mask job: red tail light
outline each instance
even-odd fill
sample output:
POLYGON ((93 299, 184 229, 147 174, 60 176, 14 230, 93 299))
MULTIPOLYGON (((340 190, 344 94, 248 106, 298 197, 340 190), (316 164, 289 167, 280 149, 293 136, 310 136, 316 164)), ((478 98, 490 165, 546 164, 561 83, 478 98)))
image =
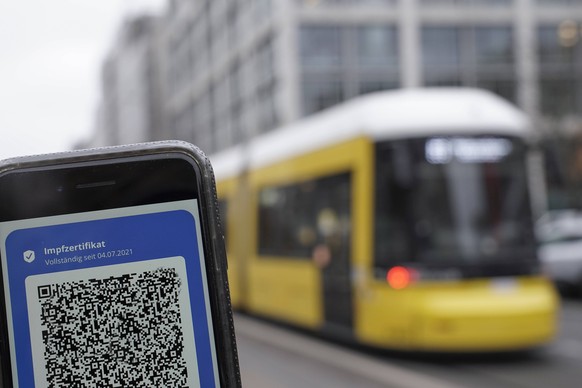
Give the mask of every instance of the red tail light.
POLYGON ((403 289, 410 285, 416 278, 415 271, 401 266, 397 266, 390 269, 387 273, 386 279, 389 285, 396 290, 403 289))

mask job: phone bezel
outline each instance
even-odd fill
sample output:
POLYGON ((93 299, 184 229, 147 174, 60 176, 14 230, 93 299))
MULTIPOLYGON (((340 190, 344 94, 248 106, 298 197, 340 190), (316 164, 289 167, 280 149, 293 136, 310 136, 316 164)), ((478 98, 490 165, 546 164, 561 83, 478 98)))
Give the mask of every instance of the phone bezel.
MULTIPOLYGON (((9 167, 0 172, 0 186, 6 187, 4 182, 14 179, 24 181, 35 186, 35 196, 23 196, 5 189, 0 196, 0 203, 8 196, 14 197, 12 202, 17 201, 28 206, 42 200, 49 190, 52 194, 48 202, 55 203, 55 197, 73 199, 73 205, 62 206, 63 200, 58 200, 59 205, 43 211, 35 210, 36 215, 32 218, 30 212, 20 216, 13 214, 7 218, 0 206, 0 222, 90 211, 167 202, 184 199, 198 199, 203 249, 205 260, 210 306, 219 378, 221 387, 241 386, 226 272, 226 260, 223 237, 219 220, 213 174, 209 163, 202 153, 181 144, 166 144, 161 150, 146 144, 132 152, 113 149, 107 153, 89 151, 83 156, 72 154, 56 160, 50 157, 45 160, 35 160, 30 163, 8 163, 9 167), (127 166, 141 168, 147 165, 164 172, 156 178, 161 180, 156 187, 162 186, 163 190, 147 184, 139 189, 143 197, 134 201, 130 197, 138 192, 130 184, 136 181, 136 176, 127 173, 127 166), (88 203, 80 197, 87 196, 88 191, 101 191, 107 193, 107 200, 104 204, 88 203), (168 161, 189 167, 177 176, 183 175, 183 182, 162 169, 163 164, 168 165, 168 161), (121 188, 127 191, 125 197, 112 195, 121 188), (84 180, 75 182, 71 177, 80 172, 84 180), (151 195, 158 197, 162 193, 164 198, 153 200, 151 195), (41 175, 43 182, 39 184, 38 179, 41 175), (109 169, 110 175, 102 174, 109 169)), ((2 269, 0 267, 0 349, 2 353, 2 381, 12 387, 12 374, 2 269)), ((43 205, 36 203, 36 209, 43 205)))

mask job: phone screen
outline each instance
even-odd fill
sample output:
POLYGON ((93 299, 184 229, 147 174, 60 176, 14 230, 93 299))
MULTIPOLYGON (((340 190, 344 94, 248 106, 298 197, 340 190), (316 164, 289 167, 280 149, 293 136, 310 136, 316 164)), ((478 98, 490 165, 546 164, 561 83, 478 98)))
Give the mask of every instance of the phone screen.
POLYGON ((202 240, 199 201, 194 198, 167 202, 0 222, 0 241, 4 299, 13 382, 16 387, 82 386, 135 386, 215 387, 219 385, 218 369, 202 240))

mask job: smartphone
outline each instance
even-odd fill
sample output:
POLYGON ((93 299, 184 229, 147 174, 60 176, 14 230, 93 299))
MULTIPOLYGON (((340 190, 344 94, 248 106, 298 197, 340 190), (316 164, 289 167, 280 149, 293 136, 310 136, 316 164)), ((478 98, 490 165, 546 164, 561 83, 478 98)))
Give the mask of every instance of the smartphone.
POLYGON ((220 226, 213 173, 207 158, 195 146, 180 142, 161 142, 138 145, 23 158, 5 161, 0 164, 0 258, 1 262, 0 313, 0 343, 3 387, 105 386, 112 387, 237 387, 241 386, 227 280, 224 243, 220 226))

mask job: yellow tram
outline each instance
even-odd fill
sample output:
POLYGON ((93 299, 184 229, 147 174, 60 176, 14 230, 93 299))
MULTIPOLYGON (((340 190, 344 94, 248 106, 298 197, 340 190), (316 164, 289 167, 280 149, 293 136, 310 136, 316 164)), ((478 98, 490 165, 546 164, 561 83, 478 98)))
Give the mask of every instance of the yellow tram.
POLYGON ((535 190, 529 171, 531 128, 525 116, 512 105, 485 91, 473 89, 445 88, 385 92, 364 96, 256 138, 249 143, 210 157, 215 169, 221 211, 225 226, 233 306, 248 312, 306 328, 346 337, 369 346, 422 351, 492 351, 528 349, 549 342, 555 333, 558 300, 551 284, 540 271, 533 228, 535 190))

